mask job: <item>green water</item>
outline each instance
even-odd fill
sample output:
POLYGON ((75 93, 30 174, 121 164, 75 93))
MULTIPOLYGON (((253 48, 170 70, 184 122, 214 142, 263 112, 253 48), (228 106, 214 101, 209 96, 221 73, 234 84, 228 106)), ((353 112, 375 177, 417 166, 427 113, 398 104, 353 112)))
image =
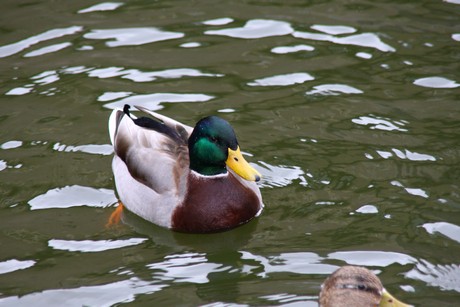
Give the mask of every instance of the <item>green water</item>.
POLYGON ((417 306, 458 306, 460 299, 460 4, 459 0, 440 1, 217 1, 128 1, 94 7, 94 1, 3 1, 0 28, 0 306, 109 306, 113 305, 156 306, 259 306, 263 305, 316 306, 321 283, 335 268, 346 264, 363 265, 377 272, 388 290, 402 300, 417 306), (232 124, 248 160, 264 175, 261 186, 265 209, 260 217, 248 224, 224 233, 208 235, 177 234, 151 225, 128 213, 117 228, 104 227, 116 204, 107 123, 111 108, 128 103, 145 106, 190 125, 206 115, 220 115, 232 124))

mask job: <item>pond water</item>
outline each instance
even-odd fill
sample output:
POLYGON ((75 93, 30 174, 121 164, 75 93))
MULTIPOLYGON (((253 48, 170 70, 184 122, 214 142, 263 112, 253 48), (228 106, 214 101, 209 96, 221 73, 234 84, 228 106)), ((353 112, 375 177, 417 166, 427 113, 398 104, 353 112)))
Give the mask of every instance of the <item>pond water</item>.
POLYGON ((109 306, 113 305, 252 306, 316 306, 321 283, 333 270, 345 264, 362 265, 376 271, 388 290, 403 301, 419 306, 457 306, 460 298, 460 0, 413 1, 133 1, 100 3, 93 1, 8 1, 3 1, 0 34, 0 306, 109 306), (266 207, 260 217, 235 230, 209 235, 179 234, 154 226, 126 212, 119 226, 105 227, 117 204, 111 167, 112 151, 106 126, 110 110, 126 103, 147 107, 189 125, 210 114, 226 118, 233 126, 249 162, 264 175, 260 187, 266 207))

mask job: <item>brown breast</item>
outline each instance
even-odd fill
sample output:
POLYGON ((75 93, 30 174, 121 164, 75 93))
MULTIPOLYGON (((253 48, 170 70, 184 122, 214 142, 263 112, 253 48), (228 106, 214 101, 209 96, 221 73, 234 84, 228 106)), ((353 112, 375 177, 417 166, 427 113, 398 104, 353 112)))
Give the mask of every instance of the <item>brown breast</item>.
POLYGON ((189 174, 187 193, 183 203, 177 207, 173 214, 172 221, 172 228, 177 231, 195 233, 215 232, 224 230, 235 227, 252 219, 260 209, 261 203, 256 194, 250 189, 244 186, 232 174, 228 172, 228 176, 222 176, 210 178, 189 174))

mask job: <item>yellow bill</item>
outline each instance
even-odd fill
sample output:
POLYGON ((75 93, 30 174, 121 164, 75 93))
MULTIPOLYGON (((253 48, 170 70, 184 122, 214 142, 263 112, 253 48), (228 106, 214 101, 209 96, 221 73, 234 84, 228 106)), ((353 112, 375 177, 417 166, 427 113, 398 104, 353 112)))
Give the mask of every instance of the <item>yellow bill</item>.
POLYGON ((382 298, 380 302, 380 307, 409 307, 413 305, 410 305, 403 303, 395 298, 385 289, 383 289, 382 298))
POLYGON ((241 153, 239 145, 236 150, 228 149, 228 158, 226 161, 226 165, 242 178, 251 181, 259 181, 261 177, 261 174, 251 166, 249 164, 244 158, 241 153))

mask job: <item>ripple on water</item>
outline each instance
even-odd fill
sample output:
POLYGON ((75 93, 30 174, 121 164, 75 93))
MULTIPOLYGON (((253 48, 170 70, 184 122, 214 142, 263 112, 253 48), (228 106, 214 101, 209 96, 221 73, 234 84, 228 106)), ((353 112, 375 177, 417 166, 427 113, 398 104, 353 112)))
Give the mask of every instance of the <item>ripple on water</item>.
POLYGON ((109 189, 99 189, 76 185, 52 189, 43 194, 39 195, 32 199, 28 202, 32 210, 58 208, 67 208, 79 206, 100 207, 107 207, 117 202, 114 191, 109 189))
MULTIPOLYGON (((137 82, 151 82, 161 78, 164 79, 171 79, 187 77, 220 77, 225 76, 222 74, 206 73, 196 69, 184 68, 167 69, 160 71, 142 71, 135 69, 126 69, 122 67, 112 67, 96 68, 81 66, 75 66, 73 67, 67 67, 57 70, 45 71, 30 78, 33 82, 22 87, 15 88, 7 92, 6 95, 22 95, 27 94, 34 90, 34 87, 38 85, 40 86, 52 84, 60 80, 63 75, 72 75, 84 73, 88 75, 88 77, 104 79, 105 78, 119 77, 137 82)), ((124 94, 128 92, 120 92, 124 94)))
POLYGON ((370 59, 372 58, 372 54, 365 52, 359 52, 355 54, 358 57, 365 59, 370 59))
POLYGON ((196 48, 201 46, 201 43, 197 42, 187 42, 189 43, 184 43, 180 45, 180 47, 185 48, 196 48))
POLYGON ((274 273, 285 272, 299 274, 329 274, 335 271, 339 266, 320 263, 325 259, 316 254, 311 252, 303 252, 281 253, 280 255, 267 257, 253 254, 247 251, 239 251, 242 254, 241 259, 246 260, 251 260, 259 264, 259 266, 248 268, 248 272, 254 271, 259 277, 266 277, 267 274, 274 273), (262 272, 260 272, 260 267, 262 267, 262 272))
POLYGON ((288 22, 274 20, 260 19, 253 19, 255 20, 250 20, 242 27, 233 28, 217 30, 210 30, 203 32, 207 35, 215 35, 226 36, 235 38, 250 39, 254 39, 275 36, 281 36, 291 34, 294 30, 288 22))
POLYGON ((0 145, 0 149, 4 149, 4 150, 17 148, 22 146, 23 144, 23 142, 22 141, 12 140, 13 141, 8 141, 0 145))
POLYGON ((24 57, 32 57, 39 56, 50 53, 56 52, 66 48, 72 45, 70 42, 63 42, 65 43, 56 44, 41 48, 30 52, 25 54, 24 57))
POLYGON ((460 226, 446 222, 438 222, 434 223, 426 223, 421 226, 430 234, 440 233, 441 234, 459 243, 460 243, 460 226))
POLYGON ((108 47, 130 46, 137 45, 141 45, 155 42, 180 38, 184 37, 184 33, 178 32, 171 32, 165 31, 152 27, 140 27, 138 28, 130 28, 108 29, 95 29, 88 33, 84 34, 84 38, 88 39, 105 40, 112 40, 105 42, 108 47))
MULTIPOLYGON (((392 151, 378 150, 376 150, 376 152, 381 158, 386 159, 393 157, 395 155, 399 158, 404 160, 406 159, 412 161, 436 161, 436 158, 434 156, 427 154, 420 153, 409 151, 411 150, 404 149, 404 152, 401 150, 392 147, 392 151)), ((371 155, 367 153, 364 155, 369 159, 373 159, 372 155, 371 155)))
POLYGON ((95 69, 87 71, 89 77, 106 78, 121 76, 122 78, 131 80, 135 82, 150 82, 155 80, 159 78, 168 79, 173 79, 187 77, 221 77, 225 75, 220 74, 204 73, 196 69, 184 68, 168 69, 160 71, 143 72, 139 70, 135 69, 125 69, 121 67, 109 67, 105 68, 95 69))
POLYGON ((2 171, 8 167, 7 163, 5 162, 7 161, 1 160, 0 161, 0 171, 2 171))
POLYGON ((45 41, 57 38, 68 35, 71 35, 82 31, 84 27, 78 26, 73 26, 67 28, 53 29, 31 37, 18 42, 0 47, 0 58, 7 57, 22 51, 26 49, 35 44, 45 41))
POLYGON ((173 280, 176 282, 187 282, 199 284, 209 283, 208 275, 211 273, 220 272, 229 270, 229 267, 226 267, 220 264, 209 262, 205 254, 197 253, 186 253, 184 254, 175 254, 166 256, 164 261, 147 265, 148 268, 155 271, 154 276, 162 280, 173 280))
MULTIPOLYGON (((355 210, 355 212, 363 214, 374 214, 378 213, 378 210, 376 206, 372 205, 364 205, 359 208, 355 210)), ((349 213, 352 215, 353 213, 354 212, 349 213)))
POLYGON ((376 251, 347 251, 345 252, 336 252, 328 254, 328 259, 340 260, 346 262, 347 264, 354 265, 371 266, 386 267, 396 263, 403 265, 414 263, 418 263, 416 259, 408 255, 401 253, 396 252, 376 251))
POLYGON ((303 178, 304 172, 300 167, 296 166, 290 166, 280 165, 276 166, 263 162, 258 162, 264 167, 260 167, 254 163, 253 166, 262 174, 262 180, 260 184, 261 187, 281 187, 286 186, 290 184, 295 180, 301 180, 300 185, 305 185, 307 184, 304 177, 303 178))
POLYGON ((277 54, 284 54, 297 52, 302 51, 313 51, 315 48, 313 46, 307 45, 301 44, 303 45, 287 46, 283 46, 275 47, 271 49, 271 52, 277 54))
POLYGON ((58 142, 53 145, 53 150, 55 150, 61 152, 82 152, 91 154, 110 155, 113 153, 113 146, 109 144, 101 144, 103 145, 96 144, 92 144, 75 146, 62 144, 58 142))
POLYGON ((58 289, 46 290, 21 296, 13 296, 0 299, 0 303, 4 303, 7 306, 51 306, 56 305, 56 302, 65 302, 65 306, 71 307, 90 306, 110 306, 122 303, 133 302, 137 294, 155 293, 167 286, 145 281, 135 277, 129 279, 101 285, 91 286, 85 286, 76 288, 64 289, 58 289))
POLYGON ((439 264, 435 265, 427 261, 422 259, 419 263, 417 263, 415 268, 404 274, 408 278, 422 281, 426 283, 431 286, 438 287, 443 290, 453 290, 460 293, 460 265, 456 264, 444 265, 439 264))
POLYGON ((115 249, 126 247, 133 246, 141 244, 147 240, 146 238, 129 238, 131 239, 119 240, 84 240, 80 241, 74 240, 66 240, 52 239, 48 241, 48 246, 56 250, 63 250, 73 252, 100 252, 115 249))
POLYGON ((399 187, 402 187, 407 193, 415 196, 419 196, 424 198, 428 198, 429 197, 428 193, 424 190, 420 188, 410 188, 404 187, 404 185, 398 181, 394 180, 395 181, 391 181, 391 185, 399 187))
POLYGON ((338 37, 328 34, 324 34, 307 32, 295 31, 292 35, 297 38, 321 41, 326 41, 337 44, 346 45, 354 45, 364 47, 374 48, 383 52, 396 52, 395 48, 381 41, 381 40, 376 34, 372 33, 364 33, 347 36, 338 37))
POLYGON ((203 94, 188 94, 166 93, 154 93, 156 94, 133 95, 114 102, 108 103, 103 106, 110 109, 121 108, 126 104, 141 106, 153 111, 162 109, 161 103, 194 102, 203 102, 208 101, 214 98, 214 96, 207 95, 203 94))
POLYGON ((79 10, 78 13, 80 14, 93 12, 98 11, 111 11, 116 9, 125 4, 122 2, 103 2, 105 3, 100 3, 84 9, 79 10))
POLYGON ((352 119, 352 122, 359 125, 368 126, 372 129, 387 131, 396 131, 405 132, 409 130, 403 128, 408 122, 404 120, 396 121, 398 120, 393 120, 389 118, 377 116, 372 114, 367 115, 369 116, 361 116, 358 118, 352 119))
POLYGON ((0 262, 0 274, 4 274, 24 269, 31 267, 35 265, 36 261, 32 260, 23 260, 12 259, 0 262))
POLYGON ((323 85, 318 85, 313 87, 313 90, 306 92, 307 95, 330 95, 351 94, 361 94, 364 92, 363 91, 345 84, 321 84, 323 85))
POLYGON ((255 80, 252 82, 246 83, 250 86, 287 86, 295 84, 299 84, 316 79, 308 73, 292 73, 290 74, 278 75, 264 78, 255 80))
POLYGON ((328 34, 335 35, 346 34, 355 33, 357 30, 354 28, 349 26, 333 25, 314 25, 309 28, 328 34))
POLYGON ((423 87, 434 88, 455 88, 460 86, 460 84, 452 80, 442 77, 435 76, 433 77, 427 77, 418 79, 413 82, 415 85, 423 87))
POLYGON ((207 25, 214 26, 225 25, 233 22, 234 20, 234 19, 226 17, 222 18, 220 18, 204 21, 203 20, 202 24, 207 25))
POLYGON ((269 295, 265 296, 261 296, 260 298, 265 299, 269 301, 274 301, 279 303, 283 305, 280 306, 289 307, 301 306, 304 307, 318 307, 318 303, 317 302, 318 296, 301 296, 292 294, 284 293, 280 293, 278 294, 269 295), (298 302, 298 304, 295 303, 298 302))

